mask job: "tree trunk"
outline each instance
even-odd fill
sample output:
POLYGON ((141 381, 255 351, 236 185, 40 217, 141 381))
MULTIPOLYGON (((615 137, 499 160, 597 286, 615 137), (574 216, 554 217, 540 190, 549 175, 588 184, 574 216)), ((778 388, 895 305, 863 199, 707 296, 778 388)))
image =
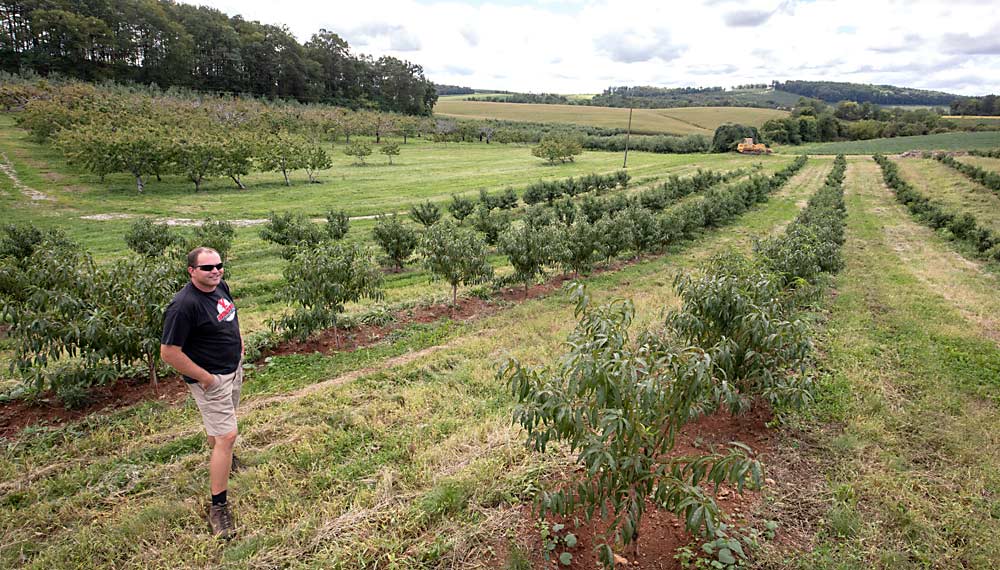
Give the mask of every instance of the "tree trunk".
POLYGON ((154 354, 150 354, 147 356, 148 364, 149 378, 154 390, 155 394, 159 395, 158 379, 156 372, 156 360, 154 354))
POLYGON ((144 184, 142 178, 142 176, 137 174, 136 176, 135 174, 136 179, 137 189, 140 194, 144 192, 144 184))
POLYGON ((240 190, 246 190, 245 186, 241 181, 238 175, 230 175, 230 177, 234 182, 240 190))
POLYGON ((200 190, 201 179, 200 177, 196 178, 192 177, 192 181, 193 181, 195 185, 195 190, 197 194, 200 190))
POLYGON ((457 284, 453 285, 453 298, 452 309, 453 311, 454 307, 457 303, 457 284))
POLYGON ((528 290, 528 283, 530 283, 526 280, 524 284, 523 295, 523 299, 525 299, 527 298, 528 290))
POLYGON ((407 144, 407 137, 406 133, 403 133, 404 144, 407 144))
POLYGON ((291 186, 287 171, 288 170, 282 169, 283 177, 284 175, 285 185, 287 186, 291 186))

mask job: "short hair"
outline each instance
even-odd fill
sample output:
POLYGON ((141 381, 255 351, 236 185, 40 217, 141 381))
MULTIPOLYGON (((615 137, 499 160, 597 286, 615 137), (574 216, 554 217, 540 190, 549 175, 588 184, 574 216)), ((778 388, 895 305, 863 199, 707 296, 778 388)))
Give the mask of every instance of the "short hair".
POLYGON ((214 253, 221 256, 218 251, 212 248, 206 247, 196 247, 187 254, 187 267, 194 267, 197 265, 198 257, 203 253, 214 253))

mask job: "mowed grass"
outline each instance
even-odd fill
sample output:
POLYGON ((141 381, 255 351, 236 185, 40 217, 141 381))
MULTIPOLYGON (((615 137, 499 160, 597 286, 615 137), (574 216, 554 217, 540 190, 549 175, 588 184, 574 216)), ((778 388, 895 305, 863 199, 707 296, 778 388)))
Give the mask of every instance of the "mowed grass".
POLYGON ((974 156, 970 155, 956 157, 956 160, 978 167, 985 170, 996 172, 1000 172, 1000 158, 974 156))
POLYGON ((850 160, 846 179, 848 219, 845 269, 835 281, 836 292, 820 345, 825 374, 817 404, 800 417, 797 432, 780 452, 786 462, 799 467, 777 496, 767 514, 793 533, 792 547, 768 547, 759 567, 813 569, 993 568, 1000 557, 1000 460, 1000 354, 998 278, 956 254, 945 240, 913 221, 882 182, 880 170, 869 158, 850 160))
POLYGON ((978 183, 971 180, 959 172, 932 159, 905 158, 907 159, 895 159, 905 180, 923 194, 945 205, 949 211, 972 214, 982 226, 990 228, 1000 233, 1000 196, 978 183))
MULTIPOLYGON (((573 326, 572 305, 561 294, 527 302, 478 322, 455 326, 422 341, 400 340, 400 349, 351 362, 352 355, 295 355, 274 358, 268 366, 249 372, 238 452, 248 467, 233 478, 229 489, 239 531, 236 540, 222 545, 209 536, 204 516, 207 493, 207 453, 197 412, 190 403, 174 406, 152 402, 107 415, 95 415, 73 426, 29 429, 0 451, 0 533, 0 566, 32 568, 192 568, 211 567, 384 568, 502 567, 500 555, 517 537, 522 509, 549 474, 564 471, 573 459, 556 449, 544 455, 527 452, 521 432, 510 424, 512 402, 507 388, 494 378, 498 361, 510 354, 529 364, 548 363, 565 348, 561 344, 573 326), (386 359, 409 349, 416 351, 409 359, 386 359), (363 372, 349 379, 339 375, 361 368, 363 372)), ((659 326, 663 309, 677 304, 671 283, 676 271, 728 246, 747 247, 751 237, 769 234, 789 221, 830 165, 812 162, 768 203, 754 208, 733 225, 673 249, 670 253, 587 281, 597 302, 624 295, 636 301, 638 326, 659 326)))
MULTIPOLYGON (((629 110, 625 108, 595 107, 579 105, 562 105, 498 103, 479 101, 442 100, 435 107, 436 115, 465 118, 576 124, 606 128, 627 129, 629 110)), ((691 107, 664 109, 634 109, 631 128, 634 133, 683 135, 700 134, 711 136, 719 125, 729 122, 760 126, 769 119, 787 117, 789 112, 776 110, 741 107, 691 107)))
POLYGON ((1000 146, 1000 131, 990 131, 986 132, 966 132, 942 133, 930 135, 876 139, 861 141, 853 141, 805 144, 797 146, 780 146, 776 152, 796 154, 820 154, 871 155, 877 153, 900 153, 912 150, 953 150, 988 149, 1000 146))

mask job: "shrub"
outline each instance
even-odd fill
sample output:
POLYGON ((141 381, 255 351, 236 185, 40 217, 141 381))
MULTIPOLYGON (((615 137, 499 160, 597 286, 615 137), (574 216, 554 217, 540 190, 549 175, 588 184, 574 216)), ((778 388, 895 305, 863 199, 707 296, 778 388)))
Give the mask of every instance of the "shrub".
POLYGON ((294 256, 298 248, 316 246, 325 240, 328 234, 316 224, 312 222, 302 214, 295 214, 288 212, 281 214, 271 212, 268 221, 262 225, 259 234, 262 240, 283 246, 282 254, 287 260, 294 256))
POLYGON ((487 244, 492 245, 496 245, 500 234, 511 224, 511 217, 508 211, 493 211, 480 204, 470 219, 475 230, 482 233, 487 244))
POLYGON ((373 232, 373 238, 382 249, 393 266, 397 271, 401 271, 404 265, 412 255, 418 243, 417 232, 403 224, 396 215, 396 213, 389 216, 381 215, 377 217, 373 232))
POLYGON ((717 380, 712 376, 710 359, 698 349, 675 349, 648 334, 633 342, 629 331, 635 312, 631 302, 620 301, 594 308, 581 285, 570 284, 578 324, 566 343, 570 350, 555 365, 540 369, 524 367, 516 358, 505 361, 498 370, 497 379, 509 385, 517 401, 513 419, 527 431, 527 445, 538 451, 545 451, 550 443, 561 442, 576 458, 579 467, 569 482, 557 491, 541 491, 536 498, 541 515, 551 513, 569 517, 582 510, 588 519, 598 516, 608 521, 609 531, 598 548, 600 561, 610 569, 613 565, 611 545, 636 541, 647 498, 682 517, 689 532, 716 531, 721 513, 711 494, 699 486, 726 482, 742 489, 744 485, 759 486, 762 476, 760 463, 749 457, 749 448, 735 443, 727 451, 696 456, 671 454, 681 427, 693 416, 699 395, 710 391, 717 380))
POLYGON ((572 162, 576 155, 582 154, 583 150, 580 142, 569 136, 564 135, 550 134, 542 138, 538 145, 532 148, 532 155, 536 157, 544 159, 551 164, 568 162, 572 162))
POLYGON ((380 149, 380 153, 388 157, 390 166, 392 163, 392 157, 400 155, 400 144, 393 142, 387 142, 382 145, 380 149))
POLYGON ((195 227, 193 239, 188 242, 188 249, 189 251, 197 247, 208 247, 216 250, 224 261, 227 259, 236 232, 232 223, 225 220, 215 220, 208 218, 203 221, 201 225, 195 227))
POLYGON ((597 250, 599 243, 599 237, 594 226, 584 219, 578 219, 563 230, 563 235, 559 242, 561 246, 556 253, 556 259, 566 271, 573 271, 577 276, 590 273, 597 255, 597 250))
POLYGON ((129 231, 125 234, 124 239, 129 248, 139 254, 148 257, 155 257, 163 255, 168 248, 174 245, 184 244, 183 238, 169 226, 164 223, 157 223, 148 218, 138 218, 130 227, 129 231))
POLYGON ((329 210, 326 215, 327 224, 325 230, 329 239, 336 241, 345 237, 349 230, 349 217, 344 210, 329 210))
POLYGON ((788 319, 790 308, 783 301, 781 282, 741 254, 730 252, 714 257, 703 276, 679 275, 675 281, 675 287, 681 299, 681 309, 668 314, 667 326, 681 342, 701 347, 707 352, 718 377, 725 380, 703 396, 704 412, 710 412, 718 405, 727 405, 733 414, 746 410, 755 396, 765 397, 772 405, 804 402, 809 398, 812 385, 804 370, 811 345, 806 326, 799 321, 788 319))
POLYGON ((456 195, 452 195, 452 202, 449 204, 448 209, 452 216, 461 224, 465 218, 472 214, 476 204, 470 199, 456 195))
POLYGON ((374 261, 371 252, 357 245, 348 245, 337 243, 324 243, 306 247, 297 252, 284 271, 287 286, 280 295, 294 304, 292 313, 271 322, 272 330, 281 330, 286 336, 295 336, 304 342, 312 332, 333 326, 335 334, 346 304, 364 299, 381 300, 382 275, 374 261))
POLYGON ((362 167, 365 163, 365 159, 372 154, 372 149, 370 144, 365 141, 355 140, 346 145, 343 151, 345 155, 354 157, 356 159, 354 164, 362 167))
POLYGON ((458 228, 446 220, 430 227, 423 235, 418 248, 424 260, 425 267, 434 275, 447 281, 452 286, 453 306, 457 301, 457 287, 461 284, 469 285, 481 283, 492 277, 493 269, 486 257, 486 245, 480 237, 474 233, 458 228))
POLYGON ((441 219, 441 213, 439 207, 430 201, 412 206, 410 212, 410 218, 426 227, 429 227, 441 219))
POLYGON ((548 225, 532 225, 528 223, 512 226, 502 233, 499 239, 498 249, 503 254, 507 256, 514 269, 515 278, 524 284, 524 296, 526 297, 529 284, 538 276, 543 275, 544 266, 555 259, 561 246, 559 242, 560 234, 548 225))

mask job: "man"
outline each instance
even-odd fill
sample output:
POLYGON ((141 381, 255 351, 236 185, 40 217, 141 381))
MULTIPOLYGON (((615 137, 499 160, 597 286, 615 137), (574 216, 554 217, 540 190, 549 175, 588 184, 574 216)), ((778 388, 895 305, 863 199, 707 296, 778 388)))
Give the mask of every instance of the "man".
POLYGON ((237 436, 236 408, 239 402, 243 378, 242 369, 243 344, 235 306, 228 286, 222 279, 224 269, 219 253, 211 248, 199 247, 187 254, 187 269, 192 280, 172 299, 166 310, 161 346, 161 358, 181 373, 200 410, 211 450, 210 467, 211 502, 209 518, 212 531, 218 538, 229 539, 234 535, 234 525, 227 501, 228 478, 234 465, 233 449, 237 436))

